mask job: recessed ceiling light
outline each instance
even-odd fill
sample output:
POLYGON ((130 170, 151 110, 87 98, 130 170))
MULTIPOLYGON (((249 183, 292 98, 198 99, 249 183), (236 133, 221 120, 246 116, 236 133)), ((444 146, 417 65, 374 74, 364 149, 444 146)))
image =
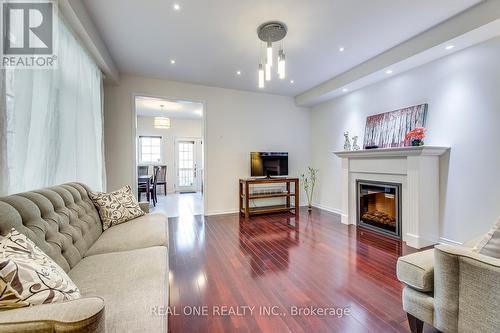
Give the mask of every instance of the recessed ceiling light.
POLYGON ((445 47, 446 50, 450 50, 454 48, 454 45, 449 45, 445 47))
POLYGON ((238 70, 236 73, 237 75, 241 75, 241 71, 238 70))
POLYGON ((293 84, 294 84, 294 80, 290 80, 290 83, 293 84))
POLYGON ((176 3, 173 5, 174 10, 179 11, 180 9, 180 5, 176 3))
POLYGON ((171 64, 175 64, 177 62, 173 59, 171 59, 170 62, 171 64))
POLYGON ((343 88, 342 91, 344 92, 348 92, 348 89, 347 88, 343 88))
POLYGON ((387 74, 391 74, 394 72, 390 69, 385 72, 387 74))
POLYGON ((345 48, 344 47, 340 47, 339 50, 340 52, 344 52, 345 48))

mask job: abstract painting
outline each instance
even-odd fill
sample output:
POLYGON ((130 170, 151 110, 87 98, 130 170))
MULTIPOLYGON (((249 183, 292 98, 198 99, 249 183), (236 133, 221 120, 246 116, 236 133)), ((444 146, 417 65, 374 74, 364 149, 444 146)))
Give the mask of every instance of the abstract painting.
POLYGON ((406 133, 417 127, 424 127, 428 105, 427 103, 389 112, 368 116, 366 123, 364 139, 364 149, 368 146, 378 146, 379 148, 402 147, 410 145, 409 139, 405 141, 406 133))

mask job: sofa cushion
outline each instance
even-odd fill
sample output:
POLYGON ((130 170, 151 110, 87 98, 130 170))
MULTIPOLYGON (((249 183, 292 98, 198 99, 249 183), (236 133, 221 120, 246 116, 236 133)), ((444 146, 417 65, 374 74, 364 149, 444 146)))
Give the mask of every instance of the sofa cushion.
POLYGON ((489 256, 500 259, 500 216, 495 225, 481 240, 474 248, 474 251, 489 256))
POLYGON ((134 250, 102 254, 86 257, 68 273, 80 289, 82 296, 87 297, 97 296, 105 299, 105 316, 107 332, 167 332, 167 316, 159 315, 155 309, 162 309, 166 314, 168 303, 168 255, 167 248, 161 246, 134 250))
POLYGON ((118 190, 109 193, 93 192, 89 192, 89 196, 97 207, 101 218, 103 230, 105 230, 111 227, 130 220, 145 214, 140 207, 132 192, 131 187, 127 185, 118 190))
POLYGON ((404 256, 399 258, 397 264, 397 276, 399 280, 417 290, 424 292, 430 292, 433 290, 434 274, 434 249, 423 251, 404 256))
POLYGON ((89 250, 85 255, 86 256, 113 252, 130 250, 155 246, 167 246, 168 242, 168 230, 167 217, 161 213, 154 213, 145 215, 124 223, 115 226, 104 231, 101 236, 89 250))
POLYGON ((80 293, 78 289, 62 268, 57 265, 53 260, 44 253, 30 240, 24 235, 13 229, 10 233, 0 239, 0 290, 2 290, 0 297, 0 309, 8 309, 28 306, 61 302, 80 298, 80 293))

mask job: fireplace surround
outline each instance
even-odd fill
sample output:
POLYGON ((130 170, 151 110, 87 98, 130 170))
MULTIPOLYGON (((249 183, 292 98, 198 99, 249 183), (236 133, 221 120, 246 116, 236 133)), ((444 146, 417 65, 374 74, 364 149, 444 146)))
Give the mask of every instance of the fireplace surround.
POLYGON ((376 182, 400 184, 400 207, 399 211, 400 227, 400 239, 410 246, 418 249, 438 243, 440 239, 439 213, 440 157, 448 151, 449 147, 429 146, 385 148, 380 149, 336 152, 334 154, 341 158, 341 181, 340 185, 342 205, 339 211, 342 223, 358 225, 358 219, 357 208, 358 204, 357 189, 357 181, 362 180, 372 182, 376 182))

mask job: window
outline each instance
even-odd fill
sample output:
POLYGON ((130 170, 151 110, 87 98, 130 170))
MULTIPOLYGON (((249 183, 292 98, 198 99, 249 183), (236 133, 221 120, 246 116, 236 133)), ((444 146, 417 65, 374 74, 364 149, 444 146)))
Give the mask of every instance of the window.
POLYGON ((102 75, 99 68, 62 20, 58 19, 57 30, 57 69, 37 69, 9 68, 0 71, 0 137, 2 137, 0 151, 0 195, 27 191, 72 181, 84 182, 95 191, 101 191, 105 189, 101 85, 102 75))
POLYGON ((145 136, 139 136, 139 163, 161 162, 161 147, 162 139, 161 137, 145 136))

